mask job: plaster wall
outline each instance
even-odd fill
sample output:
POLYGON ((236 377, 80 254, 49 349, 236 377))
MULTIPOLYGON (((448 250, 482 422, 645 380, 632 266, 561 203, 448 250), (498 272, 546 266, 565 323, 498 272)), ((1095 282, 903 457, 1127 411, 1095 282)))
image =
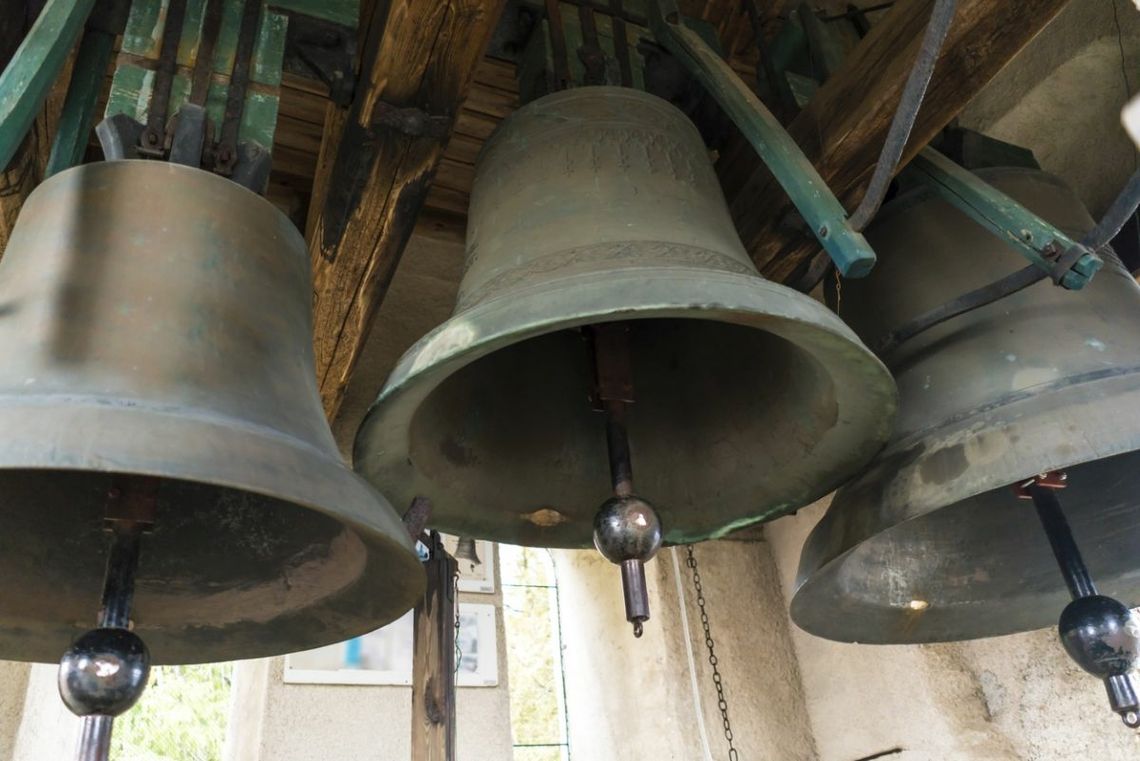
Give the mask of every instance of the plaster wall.
MULTIPOLYGON (((1065 655, 1052 629, 971 642, 916 646, 878 646, 835 643, 809 635, 792 625, 792 636, 820 761, 850 761, 896 749, 888 758, 903 761, 943 761, 950 758, 977 761, 1121 761, 1140 758, 1140 736, 1128 730, 1108 708, 1102 684, 1078 669, 1065 655)), ((828 504, 825 500, 766 527, 785 596, 791 597, 802 544, 828 504)))
POLYGON ((1063 177, 1070 184, 1097 218, 1104 212, 1137 166, 1135 149, 1120 120, 1129 89, 1134 96, 1140 87, 1140 10, 1129 0, 1073 0, 967 107, 959 117, 962 125, 1033 150, 1043 169, 1063 177))
POLYGON ((26 663, 0 661, 0 759, 12 758, 15 746, 17 733, 23 717, 25 697, 31 665, 26 663))
MULTIPOLYGON (((284 683, 285 658, 239 662, 235 669, 235 698, 223 761, 406 761, 411 758, 411 687, 288 684, 284 683)), ((457 702, 457 761, 510 761, 512 753, 505 640, 503 625, 501 588, 496 561, 496 595, 460 593, 460 602, 495 604, 499 675, 499 685, 487 688, 459 688, 457 702)))
MULTIPOLYGON (((1127 731, 1107 706, 1103 686, 1068 660, 1051 629, 979 641, 923 646, 865 646, 835 643, 810 636, 793 625, 790 630, 820 761, 851 761, 879 754, 902 761, 930 761, 947 759, 1043 761, 1140 759, 1140 735, 1127 731)), ((1126 99, 1125 71, 1135 88, 1140 82, 1140 14, 1129 0, 1075 0, 968 106, 959 119, 964 125, 1033 149, 1043 168, 1067 179, 1096 216, 1103 212, 1135 168, 1135 151, 1120 125, 1119 113, 1126 99)), ((801 546, 827 505, 823 501, 766 527, 785 597, 791 598, 801 546)))
POLYGON ((12 740, 10 758, 14 761, 45 761, 49 759, 66 759, 74 757, 83 721, 70 713, 60 699, 57 685, 58 665, 36 663, 24 671, 24 685, 23 704, 21 720, 13 739, 5 733, 5 738, 12 740))
MULTIPOLYGON (((560 591, 568 715, 572 758, 593 761, 652 758, 656 761, 694 761, 726 758, 728 753, 692 581, 683 550, 664 550, 646 566, 652 616, 641 639, 635 639, 624 617, 619 570, 592 551, 554 551, 560 591), (683 624, 677 581, 679 571, 686 620, 683 624), (707 755, 702 741, 701 720, 711 754, 707 755), (702 709, 695 706, 694 687, 702 709), (693 653, 691 667, 686 643, 693 653)), ((767 545, 761 540, 708 542, 695 548, 714 642, 740 758, 806 761, 816 758, 778 579, 767 545)))

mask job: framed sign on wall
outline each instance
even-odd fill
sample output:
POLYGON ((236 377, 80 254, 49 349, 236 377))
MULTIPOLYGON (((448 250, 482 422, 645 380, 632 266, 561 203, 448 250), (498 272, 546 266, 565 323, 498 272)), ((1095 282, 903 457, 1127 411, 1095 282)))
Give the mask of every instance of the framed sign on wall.
MULTIPOLYGON (((413 655, 413 612, 409 611, 403 617, 383 628, 348 641, 286 656, 284 679, 285 683, 302 684, 374 685, 411 686, 413 655)), ((456 641, 460 655, 457 683, 458 687, 488 687, 498 685, 498 661, 495 605, 459 603, 460 626, 456 641)))

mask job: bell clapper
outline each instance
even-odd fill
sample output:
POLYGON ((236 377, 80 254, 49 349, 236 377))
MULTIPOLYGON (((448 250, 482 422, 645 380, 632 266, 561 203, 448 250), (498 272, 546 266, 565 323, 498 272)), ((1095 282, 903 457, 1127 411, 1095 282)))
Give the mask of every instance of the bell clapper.
POLYGON ((58 682, 61 697, 71 711, 84 719, 77 757, 78 761, 105 761, 108 757, 113 719, 131 708, 143 694, 151 668, 149 651, 140 637, 131 631, 131 612, 141 536, 153 526, 158 481, 143 477, 116 478, 108 492, 105 525, 111 539, 97 628, 82 635, 68 649, 61 660, 58 682))
POLYGON ((1112 708, 1130 728, 1140 727, 1140 702, 1128 674, 1140 661, 1140 633, 1129 608, 1118 600, 1099 594, 1076 544, 1057 495, 1066 485, 1066 475, 1058 471, 1039 475, 1015 487, 1019 497, 1032 500, 1073 600, 1061 613, 1058 632, 1068 655, 1086 671, 1104 681, 1112 708))
POLYGON ((593 344, 596 378, 596 403, 606 415, 606 436, 613 496, 602 505, 594 519, 594 544, 598 551, 611 562, 620 565, 627 621, 632 624, 635 637, 640 638, 650 615, 644 564, 656 554, 662 543, 661 524, 656 512, 649 503, 634 494, 630 448, 626 420, 627 407, 634 401, 628 342, 628 326, 620 322, 593 326, 589 332, 593 344))

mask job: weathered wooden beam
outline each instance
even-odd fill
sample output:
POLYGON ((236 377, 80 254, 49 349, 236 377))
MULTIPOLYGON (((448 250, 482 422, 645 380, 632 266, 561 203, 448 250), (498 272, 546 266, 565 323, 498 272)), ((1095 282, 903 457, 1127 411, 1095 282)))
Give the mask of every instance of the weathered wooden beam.
POLYGON ((454 580, 457 569, 456 560, 445 551, 439 533, 431 532, 431 558, 425 563, 427 586, 423 599, 417 604, 414 614, 414 635, 411 761, 456 761, 455 691, 456 679, 455 625, 458 602, 456 598, 454 580))
MULTIPOLYGON (((787 129, 836 195, 850 211, 856 206, 872 173, 929 18, 933 0, 901 0, 853 51, 841 71, 827 81, 787 129)), ((957 12, 900 165, 900 169, 962 110, 972 97, 1060 12, 1069 0, 959 0, 957 12)), ((729 203, 742 238, 764 276, 781 282, 791 279, 820 248, 809 232, 798 233, 787 226, 792 204, 764 166, 754 159, 749 177, 729 203)))
POLYGON ((374 314, 384 296, 425 199, 474 74, 502 8, 503 0, 380 0, 365 32, 364 60, 353 104, 346 112, 330 114, 322 144, 308 228, 314 278, 314 328, 318 378, 327 416, 335 418, 354 366, 361 353, 374 314))

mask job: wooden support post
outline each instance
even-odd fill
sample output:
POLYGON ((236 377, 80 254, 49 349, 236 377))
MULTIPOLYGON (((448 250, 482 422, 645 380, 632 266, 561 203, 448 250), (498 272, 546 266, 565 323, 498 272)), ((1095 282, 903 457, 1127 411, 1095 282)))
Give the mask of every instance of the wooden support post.
MULTIPOLYGON (((842 69, 829 79, 787 129, 836 195, 849 210, 855 208, 873 170, 930 16, 933 0, 901 0, 850 55, 842 69)), ((1068 0, 961 0, 899 168, 903 167, 1067 4, 1068 0)), ((731 198, 732 214, 746 246, 764 276, 782 282, 794 277, 820 247, 813 237, 786 229, 791 206, 784 192, 753 156, 748 156, 743 183, 736 174, 742 162, 722 167, 722 178, 731 198)))
POLYGON ((455 625, 458 603, 455 592, 456 560, 445 551, 439 533, 432 531, 431 536, 431 557, 425 564, 427 587, 423 598, 416 606, 414 616, 413 696, 412 711, 412 761, 456 761, 456 729, 455 696, 456 690, 455 625))
POLYGON ((318 378, 327 416, 334 419, 368 333, 371 321, 384 296, 425 199, 475 72, 505 0, 380 0, 365 31, 364 60, 354 100, 348 111, 328 115, 307 229, 313 265, 315 350, 318 378))

